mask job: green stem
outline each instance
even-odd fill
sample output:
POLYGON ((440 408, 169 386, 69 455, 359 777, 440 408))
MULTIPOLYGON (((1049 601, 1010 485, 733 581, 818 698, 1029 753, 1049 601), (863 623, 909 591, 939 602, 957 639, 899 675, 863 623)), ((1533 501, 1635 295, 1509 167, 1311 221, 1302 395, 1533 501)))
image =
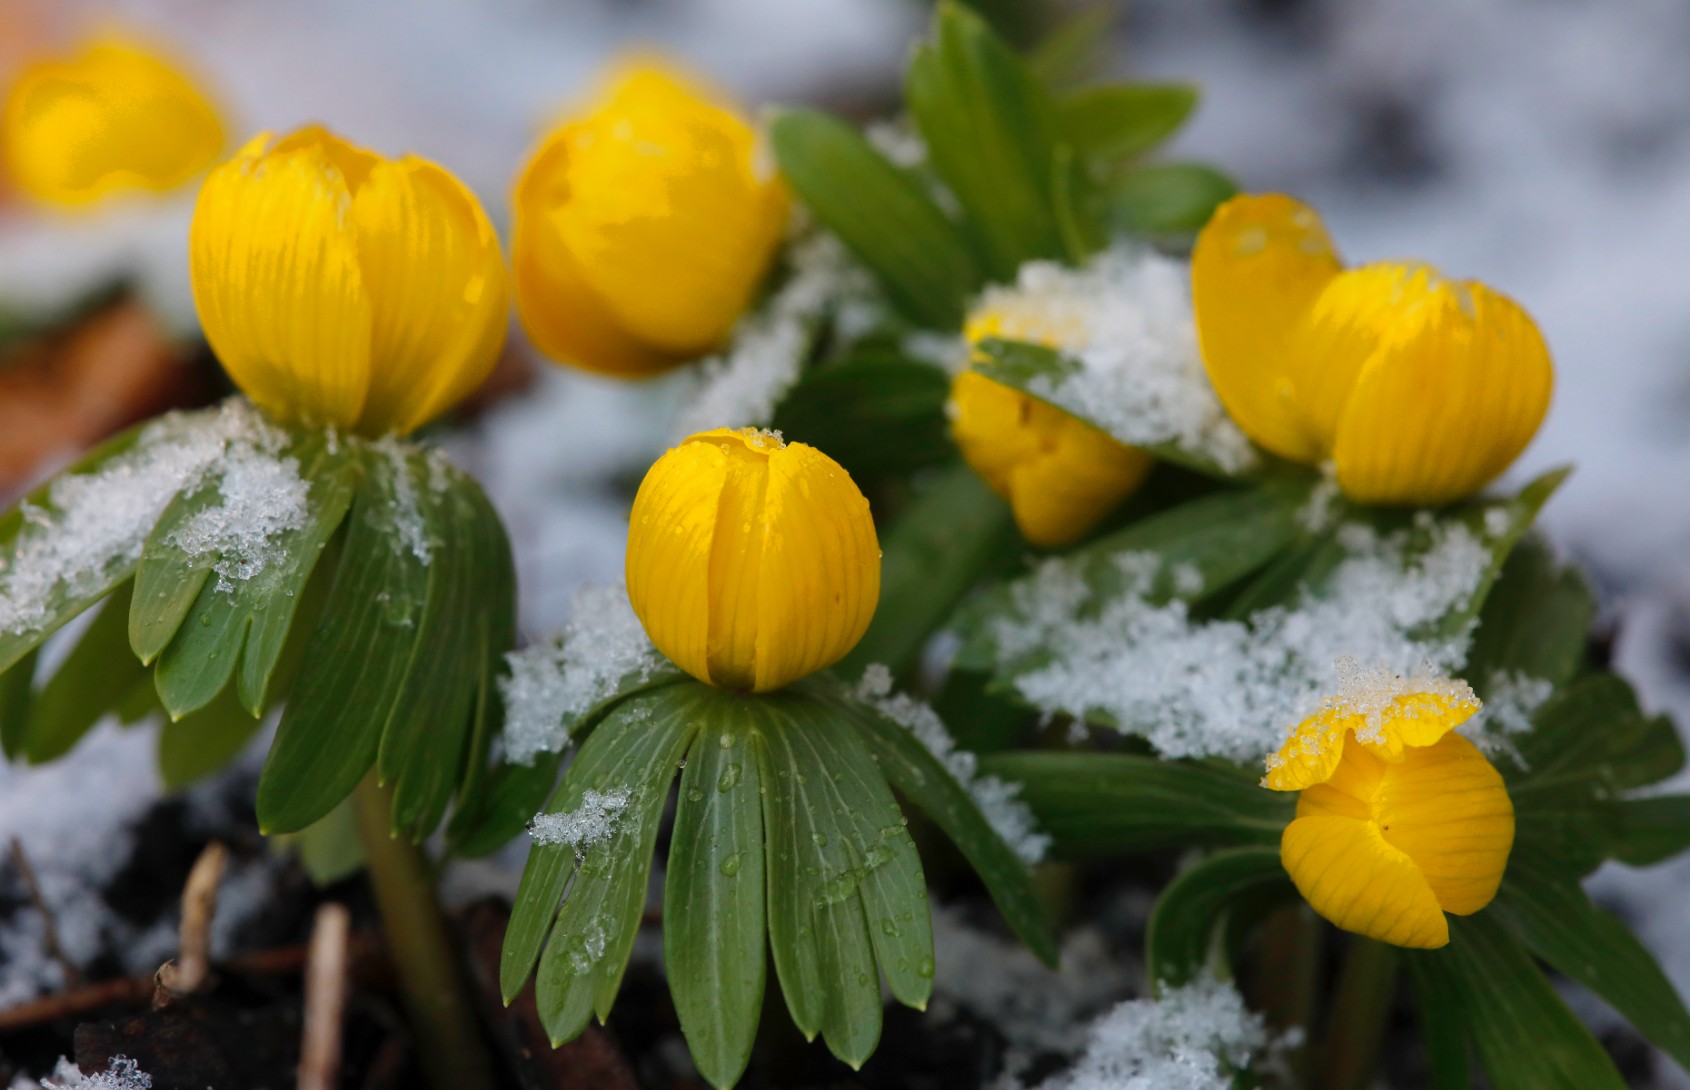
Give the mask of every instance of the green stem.
POLYGON ((1354 935, 1343 964, 1325 1034, 1319 1084, 1322 1090, 1365 1090, 1370 1085, 1392 1005, 1398 965, 1396 948, 1375 940, 1354 935))
POLYGON ((470 998, 468 983, 455 954, 448 923, 436 899, 427 860, 414 843, 393 835, 391 825, 391 793, 377 785, 372 774, 353 793, 353 806, 366 857, 367 874, 375 896, 388 953, 394 965, 422 1074, 431 1090, 491 1090, 495 1086, 491 1059, 470 998))
POLYGON ((1256 936, 1256 970, 1250 1005, 1261 1012, 1276 1030, 1303 1029, 1302 1043, 1288 1050, 1287 1059, 1296 1085, 1307 1085, 1309 1029, 1313 1024, 1317 1002, 1326 925, 1301 901, 1276 910, 1259 925, 1256 936))

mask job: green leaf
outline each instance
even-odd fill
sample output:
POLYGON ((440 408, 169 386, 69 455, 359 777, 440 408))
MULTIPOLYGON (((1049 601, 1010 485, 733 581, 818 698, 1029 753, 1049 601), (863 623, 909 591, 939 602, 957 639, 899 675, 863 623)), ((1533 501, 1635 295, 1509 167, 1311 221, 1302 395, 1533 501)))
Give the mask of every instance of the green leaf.
POLYGON ((939 368, 887 351, 862 350, 847 359, 807 371, 777 408, 772 426, 790 439, 798 439, 825 452, 856 478, 911 471, 944 461, 955 454, 945 410, 950 388, 950 377, 939 368))
MULTIPOLYGON (((543 873, 575 871, 566 901, 556 906, 563 889, 546 886, 542 911, 557 914, 540 960, 536 980, 536 1000, 543 1024, 555 1045, 578 1036, 596 1011, 601 1020, 609 1014, 639 928, 660 821, 671 782, 698 726, 696 712, 704 697, 703 686, 674 687, 632 699, 616 708, 590 737, 566 775, 549 812, 566 814, 580 809, 586 791, 631 793, 609 836, 585 848, 576 867, 576 849, 563 845, 537 845, 531 850, 529 870, 543 873)), ((514 912, 505 947, 514 980, 506 978, 507 997, 522 983, 515 966, 524 964, 530 925, 525 922, 520 932, 514 912), (513 955, 513 936, 521 941, 513 955)), ((530 893, 526 871, 516 907, 521 911, 530 893)))
POLYGON ((1146 939, 1146 976, 1157 988, 1181 986, 1206 970, 1219 928, 1235 900, 1269 891, 1289 900, 1297 895, 1281 863, 1278 846, 1232 848, 1217 852, 1184 869, 1164 888, 1150 916, 1146 939))
POLYGON ((1690 1012, 1651 954, 1619 920, 1595 906, 1575 881, 1551 879, 1516 857, 1498 894, 1497 905, 1528 949, 1559 972, 1597 994, 1686 1069, 1690 1071, 1690 1012))
POLYGON ((44 763, 65 754, 107 713, 116 707, 145 677, 145 670, 129 652, 127 629, 131 584, 123 584, 95 613, 91 624, 62 664, 34 698, 25 750, 31 763, 44 763))
POLYGON ((33 698, 33 682, 38 655, 32 650, 9 669, 0 673, 0 757, 13 761, 23 754, 29 731, 29 722, 33 698))
POLYGON ((1198 104, 1198 88, 1187 84, 1121 84, 1089 87, 1071 94, 1057 102, 1057 133, 1087 157, 1112 163, 1144 154, 1176 133, 1198 104))
POLYGON ((1050 192, 1053 171, 1052 104, 1022 63, 982 20, 950 0, 941 0, 931 38, 917 47, 906 74, 907 104, 927 144, 931 163, 967 213, 967 224, 983 258, 989 280, 1011 281, 1020 265, 1035 258, 1061 258, 1065 251, 1050 192))
POLYGON ((1468 631, 1479 615, 1512 550, 1530 529, 1541 509, 1570 473, 1569 467, 1549 471, 1532 480, 1514 496, 1500 499, 1474 501, 1452 511, 1451 516, 1466 525, 1478 540, 1482 541, 1490 556, 1489 564, 1464 605, 1452 610, 1433 626, 1435 635, 1453 636, 1468 631))
POLYGON ((817 111, 797 110, 778 114, 769 127, 771 145, 784 177, 819 221, 840 238, 876 277, 895 306, 912 320, 925 327, 946 331, 961 327, 965 305, 982 281, 966 242, 916 180, 887 161, 852 127, 817 111))
POLYGON ((941 829, 980 876, 1006 921, 1027 946, 1048 965, 1057 966, 1059 950, 1052 919, 1033 885, 1027 866, 989 823, 970 793, 909 730, 870 707, 853 700, 841 703, 858 723, 863 741, 891 784, 941 829))
POLYGON ((1469 917, 1449 917, 1451 943, 1435 951, 1403 951, 1404 960, 1427 982, 1423 993, 1460 1013, 1494 1090, 1620 1090, 1625 1085, 1608 1054, 1569 1009, 1523 946, 1488 912, 1469 917))
POLYGON ((664 895, 664 966, 680 1023, 696 1066, 715 1087, 731 1087, 742 1075, 749 1060, 762 1008, 766 972, 764 843, 759 766, 749 732, 736 722, 739 702, 717 701, 707 704, 686 761, 666 871, 664 895))
POLYGON ((406 505, 401 483, 403 462, 378 455, 368 458, 367 471, 354 502, 342 557, 308 647, 259 782, 256 807, 261 828, 266 834, 298 831, 318 820, 349 794, 374 761, 381 736, 409 668, 427 604, 428 567, 407 535, 418 532, 406 505))
POLYGON ((277 842, 291 845, 297 849, 301 867, 317 888, 321 889, 351 876, 365 865, 363 846, 350 800, 345 800, 322 819, 298 833, 276 838, 277 842))
POLYGON ((178 790, 223 768, 238 756, 258 731, 262 722, 248 714, 231 690, 226 690, 208 705, 178 719, 169 719, 163 724, 160 735, 158 757, 161 778, 167 790, 178 790))
POLYGON ((871 663, 882 663, 898 674, 913 662, 921 649, 994 560, 1014 547, 1013 519, 1008 508, 970 467, 958 462, 934 477, 907 507, 882 540, 881 592, 877 612, 861 642, 835 667, 842 676, 856 677, 871 663))
POLYGON ((770 944, 779 980, 795 1024, 810 1038, 820 1031, 833 1054, 853 1068, 860 1067, 877 1045, 881 1027, 879 972, 884 972, 894 996, 910 1006, 924 1006, 932 988, 933 950, 929 911, 919 857, 884 775, 839 705, 817 694, 813 686, 799 686, 746 703, 745 714, 755 717, 766 835, 770 944))
POLYGON ((1103 0, 1079 10, 1057 25, 1028 52, 1025 62, 1033 76, 1045 86, 1056 89, 1088 82, 1094 73, 1105 66, 1108 60, 1110 31, 1119 14, 1114 3, 1103 0))
POLYGON ((242 611, 230 589, 220 589, 216 580, 206 580, 179 631, 159 657, 154 677, 161 704, 172 719, 178 719, 207 705, 229 684, 244 646, 251 615, 242 611))
POLYGON ((1471 1083, 1471 1068, 1463 1011, 1446 1001, 1441 989, 1443 980, 1441 973, 1430 969, 1419 958, 1407 959, 1428 1071, 1428 1084, 1431 1090, 1469 1090, 1471 1083))
POLYGON ((146 539, 135 576, 135 594, 127 626, 133 654, 144 663, 152 664, 171 642, 194 607, 218 557, 210 552, 192 556, 175 542, 178 534, 197 514, 222 502, 218 484, 213 480, 190 492, 180 493, 170 501, 146 539))
POLYGON ((1611 847, 1613 857, 1632 866, 1647 866, 1662 862, 1690 849, 1690 795, 1661 795, 1622 800, 1615 803, 1616 826, 1611 847))
POLYGON ((1228 176, 1206 165, 1191 163, 1170 163, 1139 166, 1110 181, 1106 197, 1110 222, 1119 231, 1136 234, 1193 234, 1208 222, 1217 207, 1237 193, 1237 186, 1228 176))
POLYGON ((1220 762, 1212 765, 1116 753, 1062 752, 1020 752, 989 755, 981 760, 982 771, 1022 786, 1021 798, 1033 811, 1042 830, 1053 837, 1053 852, 1061 857, 1086 858, 1203 846, 1256 845, 1277 849, 1281 834, 1294 815, 1295 796, 1263 790, 1252 775, 1220 762))
POLYGON ((1582 664, 1595 607, 1588 584, 1575 567, 1561 564, 1542 540, 1528 536, 1511 551, 1484 605, 1468 658, 1468 675, 1481 697, 1488 698, 1495 680, 1511 676, 1541 679, 1558 687, 1570 680, 1582 664))

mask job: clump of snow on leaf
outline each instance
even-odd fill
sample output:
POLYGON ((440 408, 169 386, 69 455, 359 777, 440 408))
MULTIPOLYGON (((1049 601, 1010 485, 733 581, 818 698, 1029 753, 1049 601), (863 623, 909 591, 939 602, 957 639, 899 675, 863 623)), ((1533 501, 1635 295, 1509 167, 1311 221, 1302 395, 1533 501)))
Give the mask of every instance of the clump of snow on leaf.
POLYGON ((45 506, 23 506, 24 525, 9 558, 0 558, 0 632, 22 635, 39 629, 51 620, 54 601, 98 594, 123 567, 137 562, 148 534, 172 498, 205 482, 214 472, 229 470, 235 474, 214 513, 189 525, 183 547, 222 550, 219 581, 247 577, 267 564, 266 552, 276 535, 296 524, 304 510, 293 506, 298 463, 277 456, 287 439, 244 400, 233 399, 214 412, 169 415, 144 428, 132 448, 111 458, 91 473, 61 475, 50 487, 45 506), (286 495, 274 498, 258 491, 281 484, 286 495))
POLYGON ((1199 350, 1185 264, 1139 246, 1121 245, 1100 254, 1082 270, 1042 261, 1023 265, 1013 286, 990 286, 971 308, 974 315, 989 314, 998 319, 997 337, 1050 344, 1081 366, 1063 379, 1037 376, 1028 391, 1102 428, 1121 442, 1137 446, 1170 444, 1209 460, 1227 472, 1243 471, 1257 461, 1253 446, 1225 412, 1209 381, 1199 350))
POLYGON ((1019 797, 1021 786, 991 775, 978 775, 976 754, 959 749, 935 710, 905 694, 892 694, 892 675, 885 665, 873 664, 866 668, 856 690, 856 697, 911 732, 969 793, 994 831, 1029 865, 1042 861, 1048 851, 1052 838, 1040 831, 1032 812, 1019 797))
POLYGON ((632 796, 628 788, 620 788, 602 793, 590 789, 585 791, 577 808, 566 812, 540 814, 529 823, 529 833, 536 844, 572 847, 579 859, 591 848, 606 841, 613 835, 632 796))
POLYGON ((1515 743, 1515 737, 1531 730, 1533 716, 1552 694, 1554 687, 1551 682, 1516 671, 1498 671, 1492 674, 1486 687, 1487 695, 1483 710, 1456 729, 1482 752, 1493 758, 1504 756, 1523 767, 1525 762, 1515 743))
POLYGON ((1384 535, 1362 525, 1346 525, 1338 536, 1348 553, 1317 592, 1306 591, 1290 605, 1261 609, 1243 620, 1194 619, 1187 603, 1152 593, 1161 584, 1159 556, 1133 553, 1116 559, 1126 585, 1122 593, 1098 602, 1079 563, 1053 559, 1011 586, 1009 608, 986 623, 985 632, 1000 669, 1012 675, 1019 694, 1044 712, 1111 724, 1144 737, 1168 758, 1214 756, 1251 762, 1278 748, 1287 730, 1311 714, 1334 687, 1333 664, 1346 656, 1375 670, 1411 678, 1454 674, 1464 663, 1471 631, 1437 632, 1436 622, 1470 602, 1489 566, 1490 554, 1475 534, 1459 522, 1417 528, 1420 548, 1409 530, 1384 535))
POLYGON ((664 661, 651 643, 629 603, 624 587, 584 587, 573 600, 570 622, 556 639, 507 654, 509 673, 499 681, 506 714, 502 736, 505 758, 516 763, 531 764, 540 753, 564 751, 569 743, 569 726, 631 680, 649 677, 664 661))
POLYGON ((1232 1090, 1235 1075, 1269 1048, 1270 1040, 1263 1018, 1247 1009, 1232 985, 1203 976, 1184 987, 1165 989, 1159 998, 1127 1001, 1091 1025, 1086 1051, 1070 1070, 1040 1083, 1039 1090, 1232 1090))
POLYGON ((273 560, 271 545, 281 535, 302 527, 308 512, 309 483, 301 478, 297 459, 277 456, 275 450, 250 441, 229 443, 217 481, 220 502, 197 511, 171 536, 171 543, 192 557, 216 555, 217 591, 232 593, 237 582, 253 578, 273 560))
MULTIPOLYGON (((408 458, 411 449, 397 437, 388 435, 372 446, 387 462, 393 486, 393 496, 389 505, 395 541, 425 565, 431 562, 431 550, 426 523, 420 507, 420 499, 412 476, 408 458)), ((431 473, 438 474, 443 472, 439 464, 431 462, 431 473)))

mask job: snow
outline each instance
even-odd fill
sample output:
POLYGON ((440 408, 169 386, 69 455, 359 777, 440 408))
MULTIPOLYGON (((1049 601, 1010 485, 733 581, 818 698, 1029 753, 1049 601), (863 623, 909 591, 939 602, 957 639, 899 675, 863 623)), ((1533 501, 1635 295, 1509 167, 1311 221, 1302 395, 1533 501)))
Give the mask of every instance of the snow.
POLYGON ((625 589, 619 586, 583 588, 575 599, 571 621, 554 641, 539 643, 506 655, 510 673, 499 681, 506 715, 502 736, 506 760, 530 765, 542 753, 568 749, 570 725, 598 704, 614 694, 632 679, 648 677, 666 662, 654 648, 629 603, 625 589))
POLYGON ((310 486, 299 474, 299 464, 295 458, 278 456, 276 451, 261 443, 232 442, 220 462, 217 481, 220 503, 199 510, 171 536, 171 543, 192 557, 216 555, 217 590, 227 593, 265 569, 275 558, 274 539, 305 524, 310 486))
POLYGON ((137 1061, 120 1055, 111 1058, 107 1070, 85 1076, 77 1065, 62 1057, 58 1061, 52 1074, 46 1078, 38 1081, 31 1081, 20 1078, 13 1083, 12 1090, 115 1090, 152 1090, 153 1081, 150 1075, 140 1069, 137 1061))
POLYGON ((1489 679, 1483 709, 1456 729, 1490 758, 1506 757, 1518 765, 1525 765, 1515 743, 1515 737, 1531 730, 1533 716, 1552 694, 1554 686, 1547 680, 1530 676, 1518 671, 1496 671, 1489 679))
POLYGON ((1137 245, 1121 244, 1096 256, 1081 270, 1042 260, 1023 265, 1013 286, 989 286, 971 308, 970 322, 988 314, 999 322, 996 337, 1049 344, 1080 365, 1078 372, 1058 380, 1038 375, 1028 391, 1098 425, 1122 443, 1137 446, 1170 445, 1203 456, 1228 473, 1238 473, 1257 463, 1254 448, 1225 412, 1209 382, 1198 347, 1186 264, 1137 245))
POLYGON ((1322 701, 1322 709, 1334 711, 1341 715, 1360 715, 1365 725, 1356 731, 1358 740, 1371 743, 1383 743, 1389 714, 1395 712, 1402 698, 1418 694, 1428 694, 1443 698, 1445 706, 1478 709, 1480 702, 1466 681, 1421 673, 1406 675, 1374 665, 1364 665, 1346 654, 1333 661, 1338 684, 1336 690, 1322 701))
POLYGON ((1041 832, 1031 811, 1019 797, 1021 786, 990 775, 978 775, 978 756, 959 748, 937 713, 929 706, 904 693, 893 694, 891 670, 881 664, 868 665, 853 695, 912 733, 968 792, 988 823, 1026 865, 1030 866, 1044 860, 1052 841, 1049 835, 1041 832))
POLYGON ((1320 596, 1306 592, 1292 605, 1262 609, 1243 621, 1193 619, 1185 602, 1151 599, 1159 561, 1153 554, 1129 554, 1120 560, 1128 584, 1117 598, 1095 603, 1078 564, 1049 559, 1012 587, 1011 609, 988 624, 999 666, 1014 673, 1018 659, 1036 649, 1050 649, 1052 661, 1017 674, 1014 684, 1022 697, 1044 712, 1082 718, 1102 715, 1124 731, 1145 736, 1165 758, 1219 756, 1250 763, 1277 749, 1286 731, 1318 709, 1320 700, 1338 688, 1337 663, 1348 658, 1380 676, 1426 677, 1455 674, 1464 661, 1471 632, 1426 636, 1425 626, 1468 602, 1489 565, 1489 552, 1465 525, 1445 522, 1432 529, 1424 552, 1410 551, 1410 531, 1382 534, 1361 524, 1348 524, 1338 533, 1348 552, 1320 596))
POLYGON ((393 497, 389 504, 392 529, 397 543, 425 565, 431 562, 431 550, 426 522, 420 508, 420 500, 408 460, 415 449, 396 436, 388 435, 372 444, 374 450, 387 461, 393 486, 393 497))
POLYGON ((601 793, 590 789, 585 792, 578 807, 573 811, 540 814, 529 823, 528 830, 535 844, 572 847, 579 861, 588 850, 607 841, 614 834, 623 814, 632 797, 632 792, 624 787, 601 793))
POLYGON ((215 514, 187 540, 198 548, 224 543, 237 550, 219 581, 263 568, 268 540, 289 515, 286 501, 255 494, 249 489, 289 477, 286 466, 264 467, 262 463, 274 460, 286 439, 243 399, 231 399, 215 412, 169 415, 147 426, 132 449, 110 460, 93 473, 61 476, 52 484, 45 507, 25 507, 25 524, 9 562, 0 561, 0 633, 26 634, 49 622, 53 600, 96 592, 116 567, 138 560, 147 535, 170 500, 227 464, 241 473, 223 498, 230 517, 260 512, 265 517, 258 525, 222 525, 215 514))

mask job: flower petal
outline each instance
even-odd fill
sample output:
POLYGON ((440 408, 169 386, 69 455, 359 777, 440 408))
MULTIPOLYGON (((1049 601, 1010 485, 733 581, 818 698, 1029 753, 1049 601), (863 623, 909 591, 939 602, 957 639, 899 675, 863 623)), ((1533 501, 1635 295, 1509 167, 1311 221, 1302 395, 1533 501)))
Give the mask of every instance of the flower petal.
POLYGON ((655 646, 675 664, 700 679, 709 678, 710 578, 711 558, 728 457, 715 443, 688 440, 660 457, 642 481, 631 511, 625 574, 630 603, 655 646))
POLYGON ((254 402, 282 421, 352 427, 360 418, 370 380, 371 303, 357 253, 349 189, 341 170, 320 146, 263 154, 269 137, 263 134, 211 174, 201 191, 190 231, 190 272, 196 306, 209 343, 236 383, 254 402))
POLYGON ((757 683, 763 616, 760 599, 765 548, 772 534, 768 522, 770 512, 766 501, 770 486, 770 456, 764 449, 749 447, 742 434, 725 430, 713 440, 725 456, 725 479, 721 490, 709 566, 709 614, 708 681, 723 687, 750 691, 757 683))
POLYGON ((360 427, 365 433, 410 432, 463 399, 485 380, 496 360, 506 327, 507 291, 503 261, 494 229, 474 197, 449 173, 427 161, 410 155, 399 161, 378 161, 355 191, 353 206, 359 258, 373 300, 372 380, 360 427))
POLYGON ((1448 944, 1448 924, 1432 889, 1408 855, 1385 841, 1376 824, 1338 816, 1310 816, 1296 818, 1282 834, 1281 852, 1283 865, 1301 894, 1320 915, 1341 928, 1401 947, 1436 948, 1448 944))
POLYGON ((1362 717, 1339 709, 1325 708, 1294 728, 1279 751, 1268 760, 1268 772, 1261 784, 1272 790, 1285 791, 1300 790, 1331 780, 1343 756, 1348 733, 1365 722, 1362 717))
POLYGON ((1479 284, 1442 282, 1397 317, 1364 368, 1340 420, 1333 453, 1341 489, 1359 502, 1433 505, 1455 501, 1478 490, 1506 468, 1531 440, 1548 408, 1554 374, 1547 347, 1531 318, 1511 300, 1479 284))
POLYGON ((1400 764, 1387 765, 1375 799, 1375 814, 1386 842, 1405 853, 1422 873, 1444 910, 1465 916, 1481 909, 1493 899, 1504 873, 1514 837, 1514 811, 1501 775, 1465 737, 1450 733, 1432 747, 1409 749, 1400 764))
POLYGON ((1436 689, 1405 694, 1395 698, 1379 716, 1379 725, 1362 724, 1355 727, 1356 740, 1376 754, 1391 762, 1401 761, 1409 748, 1432 746, 1479 711, 1482 705, 1463 681, 1444 681, 1436 689))
POLYGON ((1292 335, 1311 305, 1342 267, 1319 216, 1304 204, 1282 195, 1245 195, 1224 203, 1199 235, 1192 257, 1193 303, 1204 362, 1215 390, 1230 414, 1250 438, 1278 455, 1310 465, 1324 460, 1326 453, 1317 433, 1302 418, 1297 381, 1307 376, 1293 354, 1292 335))

